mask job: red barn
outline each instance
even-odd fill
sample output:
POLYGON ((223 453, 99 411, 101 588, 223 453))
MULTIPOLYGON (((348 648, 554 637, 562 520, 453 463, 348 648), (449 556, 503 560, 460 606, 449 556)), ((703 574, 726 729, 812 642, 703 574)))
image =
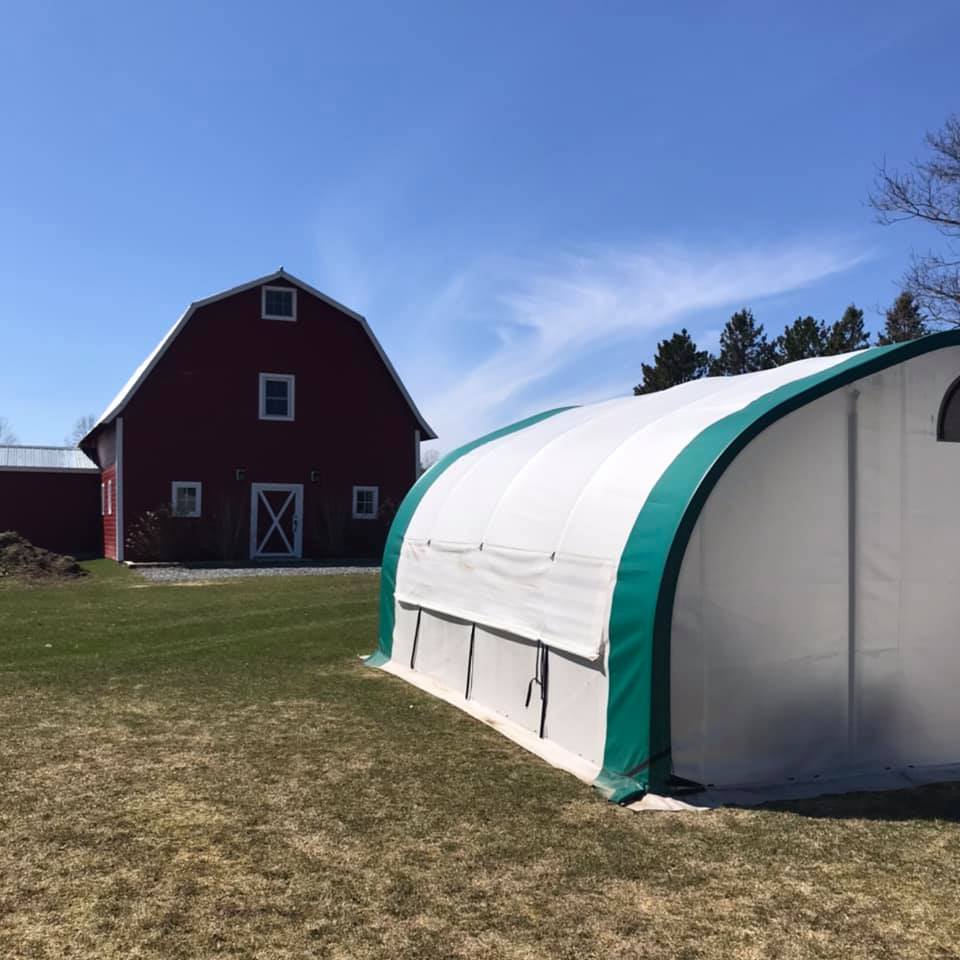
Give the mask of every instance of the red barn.
POLYGON ((0 531, 14 530, 36 545, 57 552, 82 557, 99 555, 101 551, 99 512, 99 469, 81 451, 74 448, 39 446, 2 445, 0 449, 0 531))
POLYGON ((192 304, 142 364, 79 445, 101 469, 104 554, 115 559, 222 560, 379 557, 392 514, 418 474, 420 441, 436 437, 404 387, 364 318, 282 270, 192 304))

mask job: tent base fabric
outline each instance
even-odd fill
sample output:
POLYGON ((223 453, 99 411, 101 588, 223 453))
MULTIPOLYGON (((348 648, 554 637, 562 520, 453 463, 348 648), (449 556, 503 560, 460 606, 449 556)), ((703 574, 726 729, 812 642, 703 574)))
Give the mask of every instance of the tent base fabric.
POLYGON ((551 765, 570 773, 586 783, 594 783, 600 772, 597 766, 566 750, 549 740, 540 738, 536 733, 475 702, 468 700, 460 693, 444 686, 428 676, 414 671, 393 661, 384 659, 378 652, 366 658, 365 665, 378 668, 405 681, 429 694, 454 706, 495 729, 504 736, 551 765))
POLYGON ((604 797, 638 812, 701 812, 728 806, 749 807, 852 793, 904 790, 926 785, 960 781, 960 763, 931 765, 797 782, 697 790, 684 789, 677 793, 652 793, 637 789, 635 783, 604 783, 604 774, 596 766, 546 740, 540 739, 530 731, 482 706, 467 700, 458 692, 445 687, 428 677, 385 659, 376 652, 363 660, 367 666, 378 668, 459 709, 492 728, 533 755, 595 787, 604 797), (616 800, 619 790, 623 799, 616 800))

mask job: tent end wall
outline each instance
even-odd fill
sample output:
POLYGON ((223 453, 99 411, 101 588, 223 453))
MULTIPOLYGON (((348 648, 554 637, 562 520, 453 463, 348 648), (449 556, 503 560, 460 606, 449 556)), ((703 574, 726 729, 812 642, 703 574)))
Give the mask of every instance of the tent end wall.
POLYGON ((631 531, 620 562, 610 618, 610 693, 604 766, 630 774, 649 765, 649 789, 657 793, 667 790, 673 767, 671 722, 670 655, 673 608, 682 562, 701 511, 713 489, 729 467, 752 440, 785 416, 839 389, 917 357, 960 345, 960 330, 932 334, 910 342, 869 349, 853 355, 832 367, 780 386, 701 431, 672 462, 652 490, 631 531))
POLYGON ((960 659, 954 639, 960 606, 955 560, 960 524, 955 508, 955 481, 960 464, 960 445, 937 440, 935 415, 960 366, 960 343, 937 334, 929 343, 947 348, 922 351, 923 340, 878 357, 900 356, 901 363, 854 368, 861 376, 785 416, 777 429, 758 434, 716 483, 693 531, 676 591, 671 636, 671 743, 675 772, 722 789, 837 779, 960 762, 955 732, 960 711, 954 694, 960 659))

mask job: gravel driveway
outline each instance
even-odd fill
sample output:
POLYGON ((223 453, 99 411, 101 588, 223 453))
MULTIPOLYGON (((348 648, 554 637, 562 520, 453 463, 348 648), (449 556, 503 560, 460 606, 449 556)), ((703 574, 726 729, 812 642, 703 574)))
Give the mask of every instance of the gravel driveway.
POLYGON ((174 583, 218 580, 250 577, 301 576, 333 576, 355 574, 379 574, 380 565, 345 566, 337 565, 285 565, 266 567, 208 567, 156 566, 133 567, 136 572, 149 581, 159 583, 174 583))

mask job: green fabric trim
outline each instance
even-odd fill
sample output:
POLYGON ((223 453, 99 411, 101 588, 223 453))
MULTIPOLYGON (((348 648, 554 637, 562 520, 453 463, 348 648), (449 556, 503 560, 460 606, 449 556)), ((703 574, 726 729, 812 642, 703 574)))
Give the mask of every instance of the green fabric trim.
POLYGON ((593 783, 594 788, 598 790, 610 802, 618 804, 626 804, 643 797, 647 789, 634 779, 618 775, 603 768, 593 783))
POLYGON ((663 791, 672 772, 670 716, 670 644, 674 598, 682 561, 696 522, 709 495, 729 465, 756 435, 787 414, 845 385, 925 353, 960 344, 960 330, 930 335, 912 342, 867 350, 829 369, 782 386, 704 429, 682 450, 653 487, 634 524, 621 557, 613 596, 609 626, 607 727, 603 771, 595 785, 606 792, 606 785, 626 778, 640 790, 663 791))
POLYGON ((381 666, 391 658, 395 620, 395 593, 397 572, 403 540, 413 516, 430 487, 452 464, 478 447, 524 429, 572 408, 568 406, 554 409, 535 415, 495 431, 462 446, 443 457, 420 477, 401 503, 391 525, 386 541, 382 564, 379 613, 379 636, 378 651, 365 662, 372 666, 381 666))

